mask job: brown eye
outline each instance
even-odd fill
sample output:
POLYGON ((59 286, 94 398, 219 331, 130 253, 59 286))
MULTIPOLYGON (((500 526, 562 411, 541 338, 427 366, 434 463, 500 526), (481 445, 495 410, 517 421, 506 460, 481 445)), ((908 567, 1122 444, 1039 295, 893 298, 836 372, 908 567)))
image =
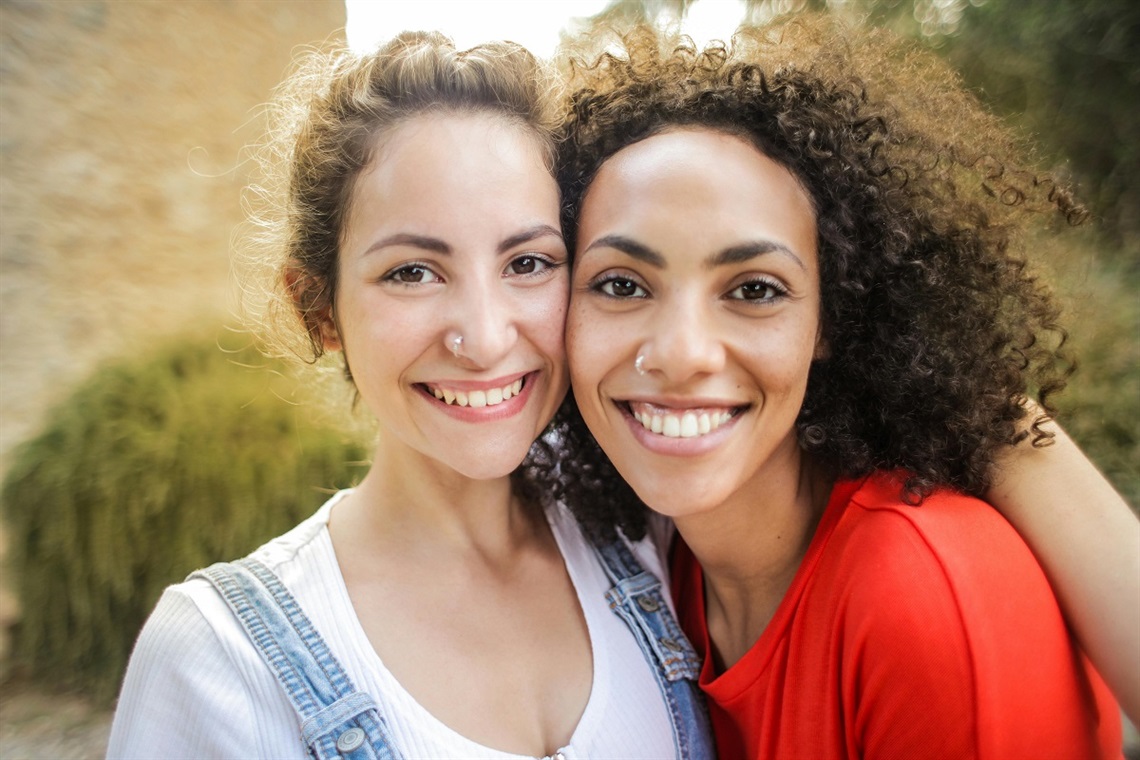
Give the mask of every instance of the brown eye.
POLYGON ((382 277, 383 281, 401 285, 414 286, 440 282, 441 278, 428 267, 420 264, 407 264, 391 270, 382 277))
POLYGON ((406 267, 394 273, 394 277, 397 281, 407 283, 418 283, 423 281, 426 273, 425 269, 421 267, 406 267))
POLYGON ((763 280, 755 280, 741 284, 730 292, 729 297, 737 300, 767 302, 773 302, 785 295, 787 291, 776 283, 763 280))
POLYGON ((636 292, 636 286, 632 281, 626 280, 614 280, 610 285, 612 293, 617 296, 624 297, 633 296, 636 292))
POLYGON ((742 287, 742 296, 746 299, 751 300, 769 297, 774 293, 774 289, 765 283, 748 283, 742 287))
POLYGON ((533 254, 523 254, 511 260, 504 271, 504 276, 515 276, 524 278, 541 277, 551 273, 561 265, 559 262, 550 259, 545 256, 533 254))
POLYGON ((646 292, 634 281, 627 278, 615 277, 603 281, 597 284, 594 288, 606 295, 615 298, 643 298, 647 297, 646 292))

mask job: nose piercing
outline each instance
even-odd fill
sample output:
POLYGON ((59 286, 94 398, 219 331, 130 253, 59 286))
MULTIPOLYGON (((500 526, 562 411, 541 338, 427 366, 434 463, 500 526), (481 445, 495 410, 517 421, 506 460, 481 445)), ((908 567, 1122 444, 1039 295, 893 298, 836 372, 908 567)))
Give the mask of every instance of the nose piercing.
POLYGON ((447 345, 452 354, 457 357, 460 357, 464 339, 462 335, 456 335, 448 341, 447 345))
POLYGON ((646 371, 644 367, 645 356, 643 354, 639 354, 636 358, 634 363, 635 369, 639 375, 645 375, 646 371))

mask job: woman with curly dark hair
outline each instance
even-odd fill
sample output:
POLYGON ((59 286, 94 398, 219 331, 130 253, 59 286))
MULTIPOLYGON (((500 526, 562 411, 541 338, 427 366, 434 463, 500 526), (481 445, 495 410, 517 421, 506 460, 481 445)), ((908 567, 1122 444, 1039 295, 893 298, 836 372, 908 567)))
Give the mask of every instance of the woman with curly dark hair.
POLYGON ((739 33, 732 46, 702 50, 647 30, 627 35, 605 53, 573 65, 576 89, 560 164, 565 229, 577 232, 567 336, 574 401, 563 410, 557 429, 566 445, 563 496, 594 531, 642 531, 642 503, 673 519, 681 536, 673 553, 674 589, 681 623, 704 659, 700 683, 709 700, 721 757, 1118 757, 1121 745, 1118 707, 1073 642, 1043 570, 1011 526, 980 499, 1011 446, 1046 446, 1052 437, 1052 399, 1071 371, 1053 297, 1026 266, 1022 247, 1032 219, 1050 211, 1076 221, 1082 211, 1060 187, 1015 168, 1004 132, 943 71, 878 34, 850 35, 826 23, 802 21, 739 33))

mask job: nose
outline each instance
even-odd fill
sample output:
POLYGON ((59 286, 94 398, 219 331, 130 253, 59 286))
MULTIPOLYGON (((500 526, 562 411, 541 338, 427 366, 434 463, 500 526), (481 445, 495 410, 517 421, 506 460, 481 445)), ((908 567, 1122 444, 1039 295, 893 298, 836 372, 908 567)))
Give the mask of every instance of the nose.
POLYGON ((716 373, 725 369, 726 349, 716 329, 716 322, 707 305, 694 298, 681 302, 675 301, 652 316, 647 340, 640 346, 641 370, 646 373, 655 371, 664 375, 671 383, 680 384, 703 375, 716 373))
POLYGON ((502 361, 514 347, 518 340, 517 314, 518 310, 510 296, 498 283, 481 280, 468 281, 456 296, 454 306, 451 310, 449 335, 462 335, 461 347, 457 354, 458 360, 473 369, 490 369, 502 361))

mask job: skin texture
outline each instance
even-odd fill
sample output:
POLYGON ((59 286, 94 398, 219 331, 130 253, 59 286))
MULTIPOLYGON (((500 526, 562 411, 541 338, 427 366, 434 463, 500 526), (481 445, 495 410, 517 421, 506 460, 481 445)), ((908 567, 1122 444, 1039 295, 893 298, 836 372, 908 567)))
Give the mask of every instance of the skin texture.
POLYGON ((813 360, 826 352, 819 339, 819 280, 814 213, 809 198, 792 175, 741 138, 708 130, 670 130, 623 149, 602 167, 587 194, 582 209, 567 338, 573 384, 582 416, 623 477, 652 509, 672 517, 698 556, 710 558, 709 622, 724 662, 732 663, 758 636, 794 574, 827 497, 826 478, 816 472, 797 444, 795 427, 813 360), (673 437, 645 429, 632 412, 666 416, 730 415, 730 419, 705 435, 673 437), (640 354, 644 374, 634 367, 640 354), (729 606, 741 614, 724 616, 729 606))
POLYGON ((1136 643, 1140 621, 1140 521, 1118 493, 1059 426, 1050 424, 1055 436, 1055 445, 1043 448, 1019 447, 1004 459, 994 485, 985 498, 997 507, 1029 544, 1045 570, 1075 634, 1134 725, 1140 725, 1140 646, 1136 643))
POLYGON ((372 168, 360 176, 343 236, 334 329, 327 330, 325 348, 344 350, 365 405, 385 424, 386 438, 398 438, 402 456, 422 455, 467 477, 490 478, 511 473, 552 416, 567 388, 561 329, 567 302, 566 250, 550 209, 557 207, 558 195, 537 151, 528 136, 491 117, 419 117, 399 127, 382 142, 372 168), (483 408, 448 406, 426 390, 435 387, 487 392, 525 378, 523 397, 483 408), (455 334, 463 337, 461 361, 450 352, 448 342, 455 334))
POLYGON ((380 430, 373 464, 362 483, 333 510, 329 528, 348 591, 368 640, 402 685, 434 716, 465 737, 498 749, 542 757, 567 743, 589 698, 593 668, 588 633, 559 549, 541 512, 515 497, 509 477, 551 417, 568 387, 562 333, 568 290, 565 246, 558 231, 558 192, 533 136, 503 118, 483 115, 434 115, 414 118, 385 133, 371 163, 358 179, 343 236, 335 309, 320 324, 325 349, 344 351, 362 401, 376 418, 380 430), (523 378, 521 393, 498 405, 458 407, 437 398, 429 388, 486 393, 523 378), (465 339, 458 357, 448 347, 456 333, 465 339))

